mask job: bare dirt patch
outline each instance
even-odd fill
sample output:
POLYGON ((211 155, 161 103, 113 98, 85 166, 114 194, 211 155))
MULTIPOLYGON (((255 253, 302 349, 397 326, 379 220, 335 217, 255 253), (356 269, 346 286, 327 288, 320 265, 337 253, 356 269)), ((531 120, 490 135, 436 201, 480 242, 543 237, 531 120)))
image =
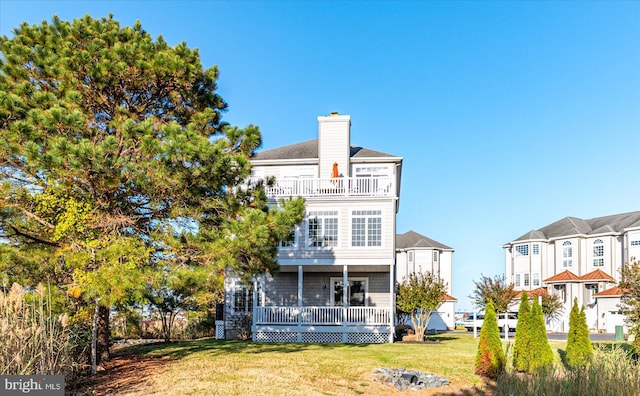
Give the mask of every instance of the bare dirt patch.
POLYGON ((88 373, 83 374, 78 383, 73 388, 68 390, 68 394, 80 396, 114 394, 150 394, 157 393, 159 390, 154 387, 153 378, 164 373, 167 367, 167 363, 173 359, 166 357, 157 357, 133 355, 121 355, 114 357, 103 364, 97 374, 92 376, 88 373))

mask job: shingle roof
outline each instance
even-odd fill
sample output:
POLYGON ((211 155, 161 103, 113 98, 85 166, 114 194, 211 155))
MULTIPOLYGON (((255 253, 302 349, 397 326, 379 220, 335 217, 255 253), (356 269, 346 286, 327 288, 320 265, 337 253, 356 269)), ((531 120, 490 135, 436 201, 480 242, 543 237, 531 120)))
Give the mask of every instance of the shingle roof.
MULTIPOLYGON (((294 144, 255 153, 252 159, 257 160, 295 159, 318 158, 318 139, 308 141, 294 144)), ((354 146, 350 146, 350 154, 351 158, 367 158, 390 157, 395 157, 395 156, 370 149, 354 146)))
POLYGON ((593 297, 615 297, 622 296, 624 293, 623 289, 622 289, 618 286, 616 286, 598 293, 594 293, 593 297))
POLYGON ((434 240, 413 231, 408 231, 407 233, 401 234, 396 235, 396 249, 419 248, 434 248, 448 250, 454 250, 452 248, 434 240))
POLYGON ((577 281, 581 281, 580 277, 568 270, 564 271, 544 280, 543 281, 543 282, 550 283, 558 282, 577 281))
POLYGON ((597 269, 580 277, 581 280, 603 281, 608 281, 615 282, 615 279, 601 270, 597 269))
POLYGON ((604 233, 620 232, 627 228, 636 227, 640 227, 640 211, 632 212, 599 217, 585 220, 573 217, 566 217, 541 228, 540 229, 531 231, 513 241, 514 242, 535 239, 547 239, 573 235, 594 235, 604 233))

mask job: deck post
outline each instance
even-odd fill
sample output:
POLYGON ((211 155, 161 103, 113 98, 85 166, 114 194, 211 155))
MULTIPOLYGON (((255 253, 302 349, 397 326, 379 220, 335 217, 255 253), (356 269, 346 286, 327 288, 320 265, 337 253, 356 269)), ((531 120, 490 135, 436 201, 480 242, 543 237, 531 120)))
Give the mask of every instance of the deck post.
POLYGON ((346 343, 348 339, 347 334, 347 309, 349 302, 349 291, 348 270, 348 266, 343 264, 343 293, 342 316, 342 325, 343 329, 342 340, 346 343))
POLYGON ((301 331, 302 319, 303 293, 303 266, 298 264, 298 274, 297 297, 297 303, 298 307, 297 320, 297 328, 298 326, 297 338, 298 342, 302 342, 302 335, 301 331))

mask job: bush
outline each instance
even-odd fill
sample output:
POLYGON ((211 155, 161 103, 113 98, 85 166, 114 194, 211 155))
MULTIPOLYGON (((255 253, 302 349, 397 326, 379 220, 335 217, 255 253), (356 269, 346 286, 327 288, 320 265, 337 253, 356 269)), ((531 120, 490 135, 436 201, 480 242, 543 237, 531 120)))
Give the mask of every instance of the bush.
POLYGON ((578 312, 578 306, 577 299, 574 299, 574 303, 570 314, 569 331, 567 336, 566 357, 566 364, 570 367, 577 367, 586 365, 591 359, 593 355, 593 347, 590 340, 588 327, 586 321, 586 316, 583 306, 578 312))
POLYGON ((528 321, 528 328, 529 362, 528 371, 532 372, 546 369, 551 367, 553 363, 553 352, 549 344, 546 329, 544 318, 541 306, 538 302, 538 299, 534 299, 528 321))
POLYGON ((77 341, 78 333, 70 323, 67 314, 56 315, 52 312, 51 303, 51 297, 42 285, 38 285, 34 292, 28 293, 16 282, 8 292, 0 292, 0 354, 0 375, 65 375, 67 380, 75 375, 79 366, 79 360, 83 355, 84 350, 80 347, 77 341))
POLYGON ((529 336, 530 335, 529 322, 531 309, 527 292, 525 290, 522 294, 518 314, 518 321, 516 329, 515 342, 513 353, 513 365, 516 370, 521 371, 529 371, 529 362, 531 355, 531 348, 529 336))
POLYGON ((505 356, 499 331, 493 303, 491 301, 486 305, 484 321, 480 332, 478 349, 474 366, 476 374, 494 379, 498 378, 503 373, 505 366, 505 356))

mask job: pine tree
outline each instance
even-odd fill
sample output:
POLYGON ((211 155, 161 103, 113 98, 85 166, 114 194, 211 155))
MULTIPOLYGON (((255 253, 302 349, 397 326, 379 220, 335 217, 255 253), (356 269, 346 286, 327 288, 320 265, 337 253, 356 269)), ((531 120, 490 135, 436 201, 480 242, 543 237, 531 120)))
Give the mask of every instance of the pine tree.
POLYGON ((576 298, 573 303, 569 319, 569 330, 567 334, 566 355, 566 361, 567 365, 571 367, 575 363, 579 360, 579 347, 578 343, 579 335, 578 337, 579 331, 578 324, 579 316, 579 312, 578 303, 576 298))
POLYGON ((277 269, 277 241, 287 238, 291 227, 303 219, 304 201, 298 199, 282 203, 282 210, 270 210, 261 185, 244 185, 251 172, 250 158, 261 143, 260 129, 251 125, 245 128, 230 127, 220 118, 227 105, 217 93, 218 68, 203 68, 199 53, 182 43, 172 47, 160 37, 153 39, 141 26, 123 27, 112 17, 97 19, 87 16, 69 23, 54 17, 51 23, 18 26, 11 38, 0 36, 0 240, 4 241, 1 254, 17 258, 15 265, 0 259, 0 273, 7 273, 9 280, 28 280, 32 286, 42 281, 53 283, 80 299, 94 311, 94 333, 105 334, 99 343, 108 348, 109 307, 140 297, 149 274, 172 265, 186 268, 201 267, 209 276, 220 278, 227 266, 245 277, 277 269))
POLYGON ((543 314, 541 306, 536 298, 533 302, 528 322, 529 328, 529 352, 530 350, 528 372, 533 372, 541 370, 551 366, 553 363, 553 353, 548 341, 548 338, 543 314))
POLYGON ((483 325, 480 332, 478 348, 474 366, 476 374, 484 376, 489 378, 496 379, 504 372, 505 362, 505 357, 502 343, 500 336, 495 310, 492 300, 485 307, 485 313, 483 325))
POLYGON ((575 299, 572 309, 570 320, 570 327, 567 341, 566 356, 566 362, 569 367, 580 367, 586 365, 591 359, 593 355, 593 346, 590 339, 588 326, 586 320, 586 315, 582 306, 579 312, 578 307, 577 299, 575 299))
POLYGON ((529 322, 531 309, 527 292, 524 290, 521 296, 520 305, 518 313, 518 321, 516 329, 513 362, 515 368, 520 371, 528 371, 531 352, 530 347, 530 335, 529 322))

